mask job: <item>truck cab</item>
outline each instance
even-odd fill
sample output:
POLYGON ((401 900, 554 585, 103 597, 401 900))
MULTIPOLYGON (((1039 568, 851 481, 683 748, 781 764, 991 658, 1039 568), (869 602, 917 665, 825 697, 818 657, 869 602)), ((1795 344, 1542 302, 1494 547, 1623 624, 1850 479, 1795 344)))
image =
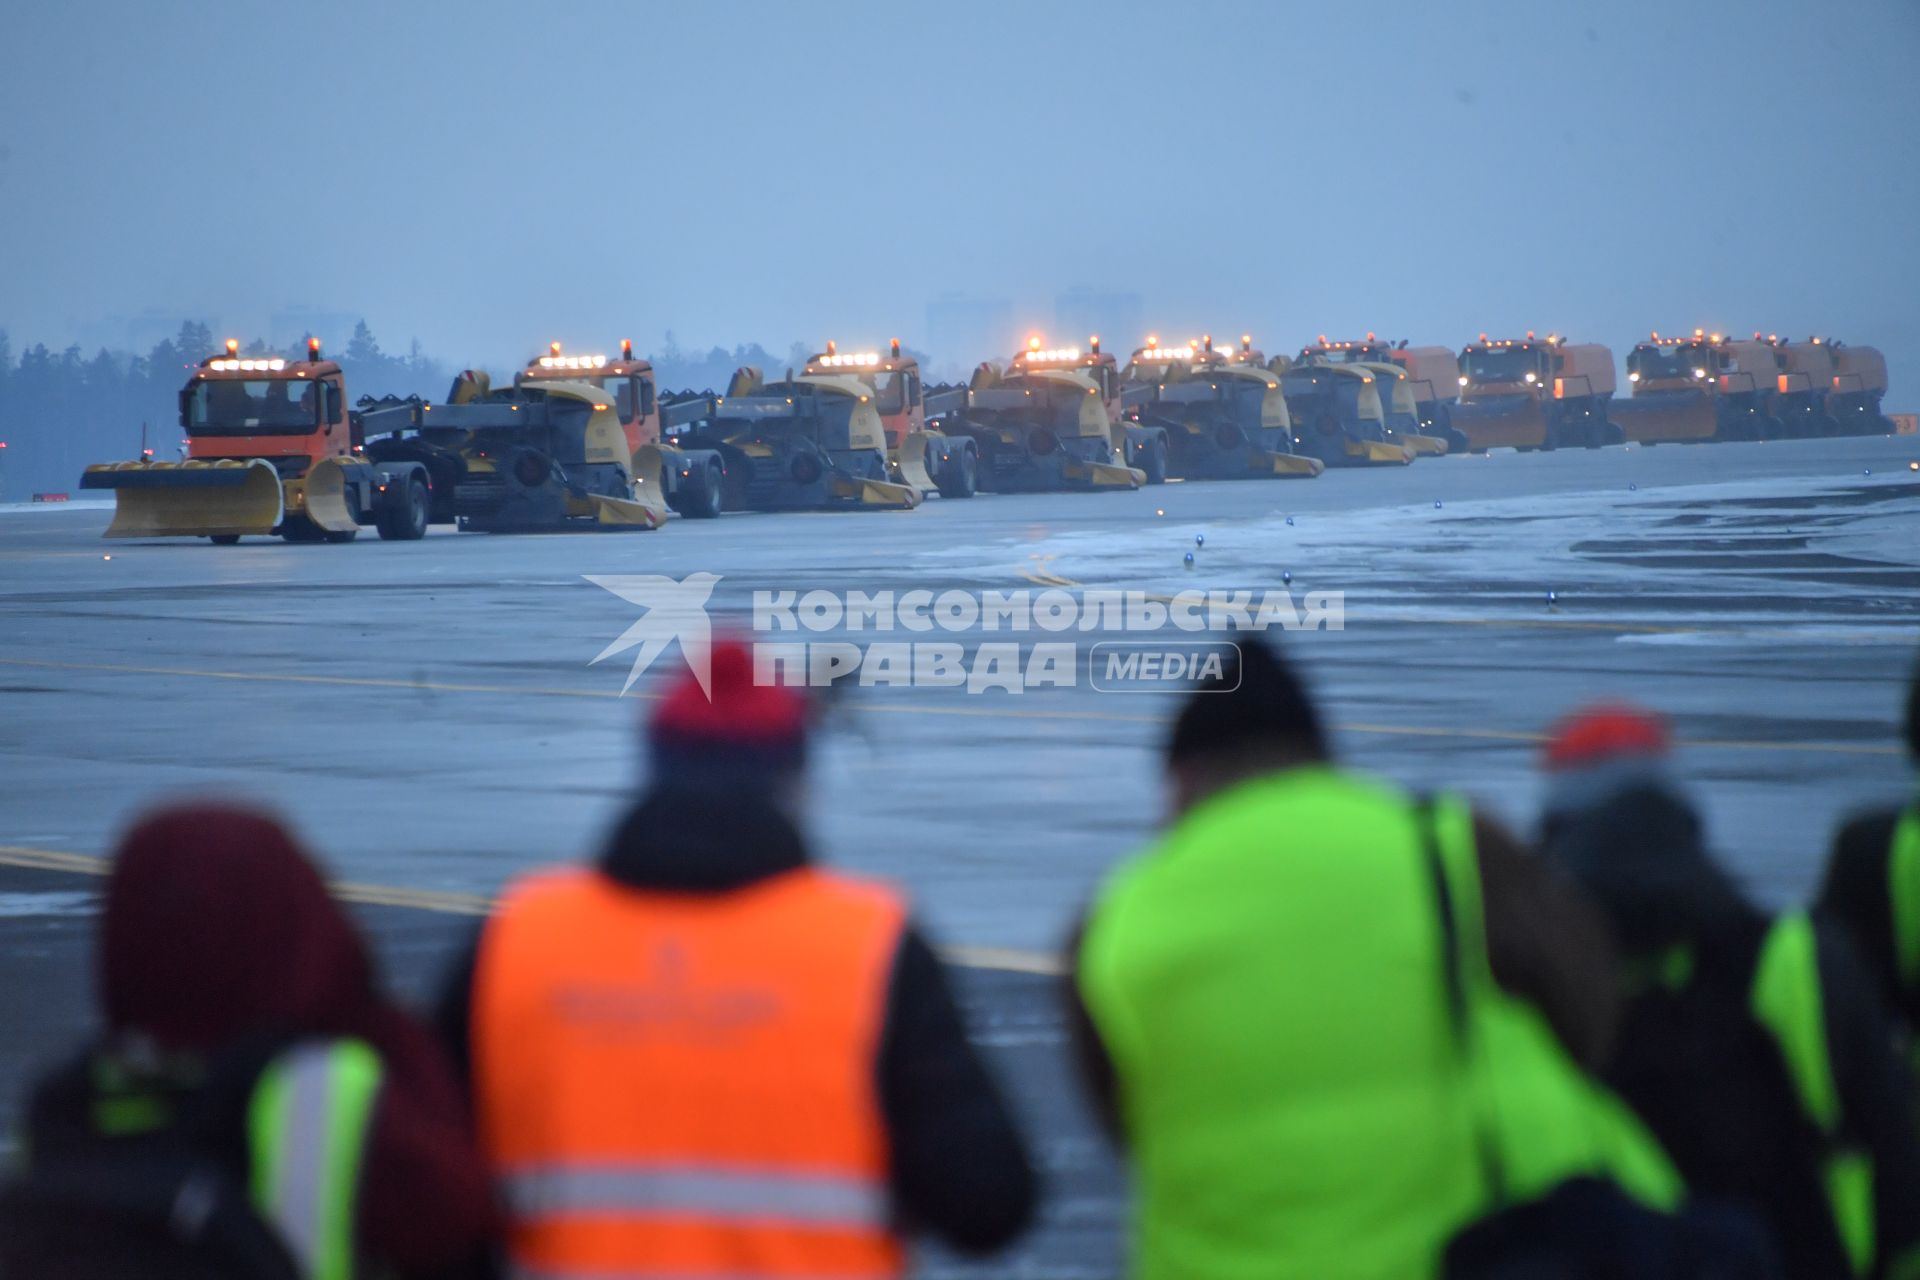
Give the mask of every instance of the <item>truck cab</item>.
POLYGON ((1620 433, 1608 419, 1615 383, 1612 351, 1600 344, 1571 344, 1553 333, 1541 340, 1530 330, 1523 339, 1490 339, 1485 333, 1459 353, 1459 397, 1451 412, 1451 424, 1465 437, 1467 448, 1477 452, 1504 446, 1525 450, 1575 446, 1594 448, 1620 440, 1620 433))
POLYGON ((289 360, 278 356, 240 357, 235 342, 229 341, 226 355, 203 359, 179 394, 180 424, 187 437, 187 458, 196 460, 267 459, 282 475, 300 475, 321 458, 350 456, 356 446, 339 365, 319 358, 317 343, 310 347, 307 360, 289 360))

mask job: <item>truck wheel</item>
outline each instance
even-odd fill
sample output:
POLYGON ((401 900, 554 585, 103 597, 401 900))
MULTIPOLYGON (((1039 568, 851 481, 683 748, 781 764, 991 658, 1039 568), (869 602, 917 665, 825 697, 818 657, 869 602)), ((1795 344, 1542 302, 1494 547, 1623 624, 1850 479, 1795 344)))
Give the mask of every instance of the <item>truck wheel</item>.
POLYGON ((424 537, 430 520, 430 499, 425 485, 418 476, 409 478, 400 497, 380 512, 377 522, 377 529, 382 540, 417 540, 424 537))
POLYGON ((231 546, 240 543, 241 535, 235 534, 208 535, 210 543, 217 546, 231 546))
POLYGON ((685 517, 695 519, 712 519, 720 516, 723 508, 722 494, 723 476, 722 468, 716 463, 709 462, 703 471, 698 497, 679 512, 685 517))
POLYGON ((1141 470, 1145 473, 1147 484, 1164 484, 1168 474, 1168 446, 1165 434, 1154 434, 1143 453, 1141 470))
POLYGON ((977 457, 973 449, 963 446, 956 455, 941 471, 938 485, 939 491, 944 499, 964 499, 973 497, 977 490, 977 457))

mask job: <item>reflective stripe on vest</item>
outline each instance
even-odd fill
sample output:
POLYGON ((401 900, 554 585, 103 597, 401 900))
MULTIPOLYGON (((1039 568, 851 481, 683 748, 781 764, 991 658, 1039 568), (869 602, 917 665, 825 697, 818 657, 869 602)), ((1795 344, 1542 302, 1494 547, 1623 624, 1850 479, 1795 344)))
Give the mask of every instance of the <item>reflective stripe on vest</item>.
POLYGON ((556 1166, 509 1169, 501 1180, 513 1213, 524 1216, 658 1214, 752 1221, 775 1219, 791 1223, 884 1229, 889 1219, 889 1200, 883 1189, 869 1180, 704 1166, 635 1164, 619 1166, 556 1166))
POLYGON ((277 1228, 304 1277, 314 1280, 346 1280, 354 1274, 356 1191, 369 1122, 382 1077, 377 1054, 362 1041, 302 1043, 273 1061, 258 1080, 249 1103, 248 1124, 253 1163, 252 1198, 257 1211, 277 1228))
POLYGON ((510 1210, 507 1251, 520 1274, 546 1276, 895 1276, 905 1263, 891 1224, 889 1145, 879 1103, 876 1070, 893 965, 905 919, 904 903, 887 888, 807 868, 728 892, 698 895, 645 892, 585 870, 542 875, 514 886, 485 930, 474 975, 475 1098, 484 1148, 510 1210))
POLYGON ((1802 912, 1780 916, 1769 930, 1757 959, 1750 1000, 1753 1015, 1770 1033, 1779 1049, 1803 1111, 1822 1137, 1824 1150, 1822 1173, 1836 1230, 1856 1275, 1869 1274, 1874 1262, 1876 1232, 1872 1165, 1867 1153, 1845 1145, 1841 1133, 1843 1115, 1828 1048, 1816 936, 1810 917, 1802 912))
POLYGON ((1911 990, 1920 983, 1920 806, 1904 811, 1896 825, 1891 844, 1888 867, 1888 896, 1891 909, 1896 969, 1902 987, 1911 990))

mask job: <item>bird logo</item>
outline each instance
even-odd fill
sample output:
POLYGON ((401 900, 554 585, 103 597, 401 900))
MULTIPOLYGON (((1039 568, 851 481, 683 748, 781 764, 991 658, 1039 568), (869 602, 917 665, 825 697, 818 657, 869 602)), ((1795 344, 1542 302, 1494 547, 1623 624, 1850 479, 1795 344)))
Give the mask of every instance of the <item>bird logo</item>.
POLYGON ((711 699, 710 676, 711 625, 706 606, 721 575, 696 571, 679 580, 664 575, 583 575, 587 580, 646 611, 619 636, 588 663, 592 665, 637 646, 622 692, 623 696, 660 655, 677 642, 689 668, 703 692, 711 699))

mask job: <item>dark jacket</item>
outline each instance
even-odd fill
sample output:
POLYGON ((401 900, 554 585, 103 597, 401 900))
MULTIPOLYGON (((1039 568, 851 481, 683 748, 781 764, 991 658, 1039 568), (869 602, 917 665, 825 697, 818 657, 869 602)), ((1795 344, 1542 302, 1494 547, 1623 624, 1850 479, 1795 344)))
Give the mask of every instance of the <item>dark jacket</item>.
POLYGON ((1893 835, 1905 809, 1886 809, 1858 815, 1846 822, 1837 832, 1817 902, 1820 914, 1848 932, 1886 1006, 1901 1018, 1903 1037, 1910 1040, 1920 1032, 1920 983, 1905 987, 1900 979, 1893 932, 1893 912, 1889 889, 1889 865, 1893 835))
MULTIPOLYGON (((1001 1248, 1026 1230, 1037 1204, 1036 1178, 1014 1120, 980 1058, 972 1050, 942 965, 916 926, 908 925, 896 953, 875 1075, 890 1146, 893 1197, 910 1227, 926 1228, 959 1250, 982 1252, 1001 1248)), ((616 882, 641 890, 723 894, 809 864, 808 850, 794 825, 769 804, 741 794, 718 800, 702 792, 654 790, 632 809, 613 833, 597 867, 616 882)), ((451 974, 438 1008, 439 1031, 464 1075, 471 1079, 471 1018, 477 938, 451 974)))
MULTIPOLYGON (((314 865, 278 823, 259 814, 218 805, 193 805, 162 811, 139 824, 123 841, 106 885, 97 968, 100 1001, 109 1039, 132 1038, 184 1059, 224 1065, 262 1045, 350 1037, 368 1042, 381 1059, 382 1075, 360 1174, 356 1239, 364 1257, 398 1275, 434 1275, 481 1252, 496 1226, 491 1192, 468 1128, 456 1082, 431 1035, 380 993, 369 954, 353 923, 330 896, 314 865)), ((245 1088, 235 1087, 200 1099, 214 1113, 201 1128, 234 1163, 244 1161, 245 1088)), ((30 1124, 55 1133, 77 1111, 83 1128, 89 1113, 71 1092, 72 1069, 53 1072, 37 1090, 30 1124)))
MULTIPOLYGON (((1490 962, 1502 987, 1538 1008, 1574 1059, 1591 1068, 1608 1053, 1619 1012, 1613 953, 1604 925, 1585 902, 1496 824, 1475 815, 1475 834, 1490 962)), ((1078 968, 1085 917, 1075 925, 1067 946, 1064 992, 1070 1036, 1081 1078, 1110 1137, 1123 1139, 1112 1064, 1080 993, 1078 968)))
MULTIPOLYGON (((1708 854, 1697 817, 1685 803, 1658 786, 1630 790, 1583 814, 1558 821, 1544 836, 1543 851, 1578 880, 1607 915, 1631 976, 1631 995, 1606 1079, 1642 1116, 1668 1151, 1692 1191, 1753 1206, 1773 1228, 1791 1276, 1845 1276, 1848 1268, 1820 1180, 1821 1137, 1805 1114, 1776 1040, 1750 1013, 1756 961, 1773 921, 1751 904, 1708 854)), ((1871 1153, 1875 1168, 1876 1213, 1884 1253, 1899 1254, 1920 1238, 1920 1148, 1907 1107, 1908 1090, 1877 992, 1844 936, 1827 926, 1816 934, 1826 1039, 1848 1137, 1871 1153)))

